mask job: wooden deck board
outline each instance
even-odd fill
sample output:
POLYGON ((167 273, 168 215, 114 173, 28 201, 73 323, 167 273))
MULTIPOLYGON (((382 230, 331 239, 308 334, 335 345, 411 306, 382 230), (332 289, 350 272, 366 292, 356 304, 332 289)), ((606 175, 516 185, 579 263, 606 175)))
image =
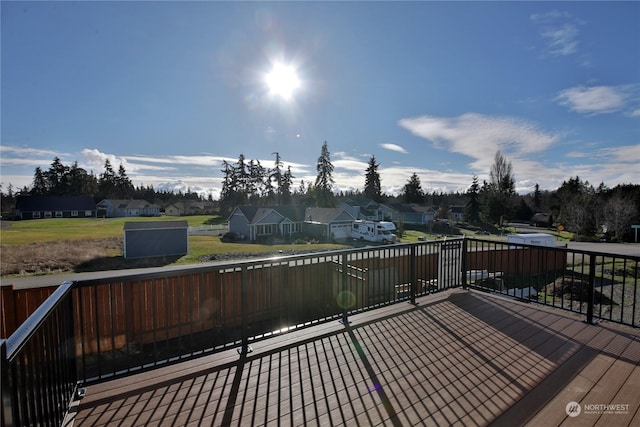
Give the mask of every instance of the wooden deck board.
POLYGON ((251 344, 255 351, 242 357, 232 350, 192 360, 92 386, 73 414, 75 426, 133 425, 295 425, 506 425, 630 425, 639 419, 640 393, 640 344, 638 331, 586 324, 574 315, 471 291, 457 290, 421 298, 418 305, 399 304, 352 316, 349 327, 333 322, 251 344), (573 400, 579 403, 629 404, 626 414, 582 414, 574 418, 568 417, 564 407, 573 400))

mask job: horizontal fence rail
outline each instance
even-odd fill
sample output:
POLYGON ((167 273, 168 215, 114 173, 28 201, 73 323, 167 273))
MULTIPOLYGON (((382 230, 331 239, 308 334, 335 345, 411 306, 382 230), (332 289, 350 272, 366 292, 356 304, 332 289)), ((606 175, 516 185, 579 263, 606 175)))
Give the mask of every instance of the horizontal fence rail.
MULTIPOLYGON (((64 283, 2 346, 3 425, 48 424, 41 419, 60 420, 60 407, 73 396, 77 382, 88 384, 235 347, 241 354, 248 353, 260 340, 328 321, 348 322, 348 315, 400 302, 416 303, 416 298, 430 293, 463 286, 580 313, 590 323, 600 319, 640 328, 640 292, 638 286, 639 257, 615 255, 475 239, 452 240, 386 245, 206 266, 155 273, 64 283)), ((19 323, 18 310, 13 308, 14 322, 19 323)), ((3 300, 11 297, 3 291, 3 300)))

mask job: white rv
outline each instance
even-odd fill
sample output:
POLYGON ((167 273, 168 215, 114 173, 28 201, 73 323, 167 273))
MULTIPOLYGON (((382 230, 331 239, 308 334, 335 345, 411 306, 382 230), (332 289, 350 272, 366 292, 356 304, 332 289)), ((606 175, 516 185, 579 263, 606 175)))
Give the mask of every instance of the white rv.
POLYGON ((377 221, 355 220, 352 225, 352 232, 351 234, 354 239, 365 240, 372 242, 393 243, 397 242, 397 237, 393 232, 396 228, 392 222, 382 221, 377 221))
POLYGON ((514 234, 508 235, 507 240, 508 243, 519 244, 524 244, 540 246, 552 247, 556 247, 556 240, 555 236, 549 234, 543 233, 532 233, 528 234, 514 234))

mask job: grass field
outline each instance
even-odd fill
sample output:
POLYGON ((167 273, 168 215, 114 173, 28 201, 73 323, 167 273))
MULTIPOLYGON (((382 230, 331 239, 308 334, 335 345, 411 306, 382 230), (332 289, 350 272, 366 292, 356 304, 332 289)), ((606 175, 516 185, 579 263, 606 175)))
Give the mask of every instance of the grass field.
POLYGON ((85 219, 61 219, 57 218, 23 221, 3 222, 0 232, 0 276, 44 274, 73 271, 96 271, 116 269, 193 264, 200 262, 204 258, 213 259, 221 255, 238 254, 241 258, 257 254, 267 254, 280 251, 323 250, 342 248, 346 246, 337 244, 271 245, 232 243, 223 243, 217 235, 194 235, 189 237, 189 254, 184 256, 128 260, 123 259, 123 228, 125 222, 142 221, 187 220, 190 227, 198 227, 222 222, 219 218, 208 216, 177 217, 85 219))

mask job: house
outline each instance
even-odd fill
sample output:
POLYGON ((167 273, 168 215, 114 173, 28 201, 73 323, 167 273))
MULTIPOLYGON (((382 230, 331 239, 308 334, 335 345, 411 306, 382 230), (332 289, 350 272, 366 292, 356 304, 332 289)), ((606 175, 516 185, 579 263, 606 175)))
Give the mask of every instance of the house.
POLYGON ((160 206, 148 202, 144 200, 132 199, 128 200, 112 199, 105 199, 97 204, 98 216, 103 216, 111 218, 118 217, 130 217, 153 216, 160 216, 160 206))
POLYGON ((249 241, 262 241, 271 238, 283 238, 290 239, 295 235, 301 233, 305 215, 305 208, 301 206, 262 206, 244 205, 234 209, 229 218, 229 231, 242 236, 249 241))
POLYGON ((344 209, 340 208, 332 208, 310 207, 305 210, 305 218, 303 232, 323 241, 350 238, 351 234, 352 225, 356 218, 344 209))
POLYGON ((379 204, 367 198, 348 198, 339 203, 338 207, 343 209, 356 219, 375 221, 383 220, 384 216, 379 204))
POLYGON ((215 213, 215 207, 214 203, 209 201, 205 202, 205 201, 188 200, 174 203, 166 207, 165 208, 165 214, 169 216, 203 215, 211 215, 215 213))
POLYGON ((188 232, 188 222, 184 220, 171 221, 125 222, 124 227, 124 258, 129 259, 151 257, 174 256, 179 256, 188 254, 189 249, 188 232))
POLYGON ((549 227, 553 226, 553 217, 551 214, 542 212, 537 212, 539 213, 535 213, 531 219, 531 224, 536 226, 549 227))
POLYGON ((380 205, 385 219, 393 222, 397 224, 402 224, 423 225, 427 223, 427 218, 430 216, 426 214, 427 210, 417 210, 412 204, 398 203, 385 203, 380 205))
POLYGON ((15 214, 16 218, 23 219, 58 218, 96 218, 96 206, 92 196, 17 196, 15 214))
POLYGON ((449 213, 449 219, 454 222, 460 222, 464 221, 464 213, 465 207, 463 206, 451 206, 449 213))
POLYGON ((411 206, 414 211, 422 214, 422 218, 423 224, 427 224, 435 220, 436 210, 431 206, 427 206, 415 204, 411 204, 411 206))

